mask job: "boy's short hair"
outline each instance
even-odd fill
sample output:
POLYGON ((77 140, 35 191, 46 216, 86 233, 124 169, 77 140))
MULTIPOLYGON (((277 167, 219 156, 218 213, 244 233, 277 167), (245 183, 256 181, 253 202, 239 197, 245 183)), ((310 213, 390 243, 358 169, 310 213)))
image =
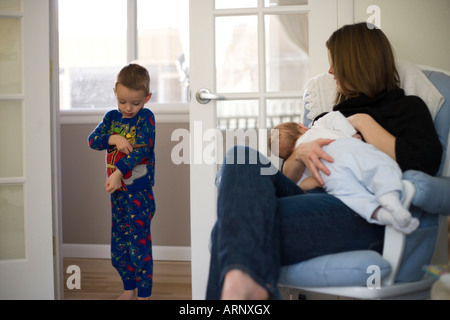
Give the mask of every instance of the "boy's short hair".
POLYGON ((116 88, 119 83, 126 87, 133 90, 144 90, 147 96, 150 92, 150 76, 147 69, 135 63, 132 63, 121 69, 116 78, 116 82, 115 86, 116 88))

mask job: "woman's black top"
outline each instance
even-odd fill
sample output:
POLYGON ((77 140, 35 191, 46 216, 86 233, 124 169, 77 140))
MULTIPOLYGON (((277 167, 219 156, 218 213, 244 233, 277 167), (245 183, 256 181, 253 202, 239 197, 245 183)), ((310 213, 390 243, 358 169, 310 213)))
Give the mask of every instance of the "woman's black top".
POLYGON ((416 96, 405 96, 404 89, 397 89, 381 94, 375 98, 371 98, 363 94, 355 98, 350 98, 332 108, 335 111, 339 111, 347 117, 354 114, 361 113, 369 114, 369 115, 396 138, 395 150, 397 162, 403 171, 411 169, 422 171, 434 176, 439 169, 442 153, 442 147, 436 132, 431 115, 426 105, 422 99, 416 96))

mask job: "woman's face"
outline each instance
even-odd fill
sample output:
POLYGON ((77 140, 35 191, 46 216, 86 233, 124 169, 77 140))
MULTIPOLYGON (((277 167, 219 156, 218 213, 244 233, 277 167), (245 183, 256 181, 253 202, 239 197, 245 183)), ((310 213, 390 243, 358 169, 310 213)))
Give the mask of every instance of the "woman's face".
POLYGON ((341 87, 339 83, 334 74, 334 68, 333 63, 332 61, 330 52, 328 50, 328 55, 329 63, 330 67, 328 71, 329 74, 333 75, 336 82, 338 92, 342 93, 341 87))

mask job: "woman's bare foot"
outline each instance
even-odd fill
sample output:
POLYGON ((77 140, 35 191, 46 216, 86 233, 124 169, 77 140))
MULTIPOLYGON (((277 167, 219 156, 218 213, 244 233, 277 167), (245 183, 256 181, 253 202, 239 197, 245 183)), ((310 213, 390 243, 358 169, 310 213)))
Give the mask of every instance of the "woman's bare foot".
POLYGON ((238 269, 234 269, 227 272, 225 276, 223 285, 222 290, 222 294, 221 299, 226 300, 267 300, 269 297, 268 291, 263 287, 256 282, 247 274, 238 269))
POLYGON ((124 290, 123 294, 116 299, 118 300, 136 300, 137 298, 134 290, 124 290))

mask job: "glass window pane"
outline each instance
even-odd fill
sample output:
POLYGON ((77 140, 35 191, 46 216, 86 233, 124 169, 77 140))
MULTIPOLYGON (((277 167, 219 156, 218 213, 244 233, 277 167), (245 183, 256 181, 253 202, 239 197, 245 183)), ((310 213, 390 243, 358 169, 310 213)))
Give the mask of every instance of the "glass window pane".
POLYGON ((0 2, 0 11, 21 11, 21 0, 3 0, 1 1, 0 2))
POLYGON ((292 122, 302 123, 301 104, 301 99, 291 98, 293 99, 268 99, 266 103, 266 126, 269 130, 273 128, 280 123, 294 121, 292 122))
MULTIPOLYGON (((229 100, 225 101, 217 101, 217 128, 221 131, 222 137, 222 150, 218 150, 218 156, 217 163, 221 164, 226 151, 235 145, 245 145, 257 149, 259 145, 258 124, 259 105, 258 100, 229 100)), ((220 149, 220 143, 216 146, 220 149)))
POLYGON ((189 83, 188 68, 188 60, 185 54, 189 52, 189 1, 183 0, 167 0, 156 2, 157 1, 138 0, 138 22, 137 26, 138 32, 138 59, 140 63, 147 67, 150 73, 151 79, 152 102, 164 103, 167 102, 188 102, 188 87, 189 83))
POLYGON ((258 55, 257 16, 229 16, 227 17, 216 17, 216 83, 218 92, 258 92, 258 55))
POLYGON ((259 109, 257 100, 231 100, 229 101, 217 101, 217 117, 218 127, 220 130, 233 129, 241 129, 258 128, 258 119, 259 109))
POLYGON ((215 8, 218 9, 224 9, 243 8, 253 8, 257 7, 258 0, 216 0, 215 3, 215 8))
POLYGON ((16 185, 9 185, 7 186, 0 186, 0 260, 4 260, 21 259, 25 258, 24 208, 23 187, 16 185))
POLYGON ((265 6, 268 7, 278 6, 297 5, 306 5, 308 4, 308 0, 265 0, 265 6))
POLYGON ((306 82, 309 74, 309 50, 308 27, 308 14, 283 14, 281 15, 265 15, 266 45, 266 81, 267 91, 271 92, 278 91, 303 91, 306 82))
POLYGON ((3 133, 0 137, 0 144, 3 150, 0 159, 0 177, 19 177, 23 175, 22 130, 22 113, 21 102, 15 101, 0 101, 0 127, 3 133))
POLYGON ((127 18, 127 1, 119 0, 59 0, 59 37, 60 59, 60 100, 61 109, 102 108, 110 108, 116 105, 113 89, 116 73, 127 63, 127 18))
POLYGON ((22 54, 22 38, 21 23, 20 19, 10 18, 0 18, 0 94, 18 94, 22 93, 22 64, 21 60, 22 54))

